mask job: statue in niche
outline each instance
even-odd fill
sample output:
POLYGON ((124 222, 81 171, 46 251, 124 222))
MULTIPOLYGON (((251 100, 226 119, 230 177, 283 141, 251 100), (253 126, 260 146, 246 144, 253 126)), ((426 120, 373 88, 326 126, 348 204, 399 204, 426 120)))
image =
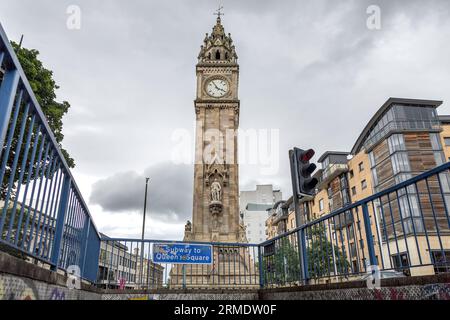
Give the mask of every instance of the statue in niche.
POLYGON ((220 202, 221 200, 221 193, 222 188, 219 181, 215 178, 211 185, 211 197, 212 201, 215 201, 220 202))
POLYGON ((190 221, 188 220, 185 226, 185 231, 189 231, 188 232, 192 231, 192 225, 190 221))

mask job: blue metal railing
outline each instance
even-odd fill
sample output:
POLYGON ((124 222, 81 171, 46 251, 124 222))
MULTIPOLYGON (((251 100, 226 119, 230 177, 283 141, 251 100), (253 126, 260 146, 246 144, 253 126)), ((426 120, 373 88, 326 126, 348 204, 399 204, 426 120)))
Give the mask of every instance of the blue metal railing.
MULTIPOLYGON (((212 263, 207 265, 160 263, 153 262, 154 245, 162 243, 179 244, 188 243, 183 241, 155 240, 142 240, 123 238, 106 238, 102 238, 97 285, 102 288, 147 289, 170 288, 174 289, 193 288, 225 288, 229 289, 246 288, 259 288, 261 279, 259 265, 259 248, 258 244, 236 243, 208 242, 212 247, 212 263)), ((205 244, 205 242, 188 241, 189 244, 205 244)))
MULTIPOLYGON (((171 264, 160 264, 152 262, 153 244, 162 242, 187 243, 183 241, 151 240, 141 240, 125 238, 102 238, 98 278, 97 282, 101 287, 118 288, 122 280, 123 288, 138 289, 202 287, 207 288, 246 288, 283 286, 359 280, 367 279, 369 270, 376 268, 381 272, 380 278, 436 274, 442 272, 450 272, 450 221, 448 211, 450 196, 450 162, 314 220, 281 235, 259 244, 231 243, 209 243, 214 247, 213 267, 207 266, 196 267, 171 264), (129 260, 136 261, 131 266, 129 260)), ((187 242, 193 244, 206 242, 187 242)))
POLYGON ((260 244, 264 248, 277 248, 263 258, 263 283, 264 287, 312 283, 319 283, 367 279, 369 270, 368 265, 381 271, 381 278, 423 275, 430 275, 443 272, 450 272, 450 220, 449 215, 450 193, 450 161, 435 168, 305 224, 290 231, 260 244))
POLYGON ((0 243, 3 248, 26 259, 33 258, 51 266, 53 270, 66 268, 72 265, 79 266, 83 278, 92 281, 96 281, 100 238, 87 206, 83 199, 52 131, 33 92, 15 53, 3 29, 0 24, 0 142, 2 147, 0 151, 0 180, 1 184, 0 213, 0 243))

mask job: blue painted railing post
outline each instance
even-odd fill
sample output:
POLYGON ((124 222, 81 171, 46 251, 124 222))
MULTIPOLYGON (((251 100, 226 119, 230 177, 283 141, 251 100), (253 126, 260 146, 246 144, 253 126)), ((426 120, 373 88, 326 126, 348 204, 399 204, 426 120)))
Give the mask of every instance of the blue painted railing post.
MULTIPOLYGON (((0 90, 0 145, 3 146, 6 135, 7 130, 9 123, 12 109, 15 98, 20 76, 17 69, 13 69, 6 72, 4 76, 3 82, 1 83, 0 90)), ((4 148, 0 148, 0 156, 1 154, 1 150, 4 148)))
POLYGON ((298 238, 300 242, 299 246, 301 250, 300 254, 301 260, 300 262, 302 271, 302 275, 304 284, 308 284, 309 279, 308 258, 307 248, 306 243, 305 228, 303 228, 298 232, 299 236, 298 238))
POLYGON ((258 257, 259 275, 259 284, 262 289, 264 286, 264 276, 263 259, 262 246, 258 246, 258 257))
POLYGON ((84 278, 85 272, 84 274, 86 258, 88 246, 88 242, 90 229, 91 221, 89 217, 87 217, 87 220, 85 224, 84 229, 85 229, 83 233, 82 246, 83 252, 81 266, 81 274, 84 278))
POLYGON ((62 191, 61 192, 61 198, 58 210, 53 247, 51 256, 52 270, 58 270, 59 257, 61 248, 61 244, 63 236, 65 220, 65 216, 68 208, 69 197, 70 193, 71 181, 70 175, 66 174, 64 178, 62 191))
POLYGON ((372 231, 371 226, 371 222, 368 209, 367 203, 366 202, 362 204, 362 208, 364 223, 365 230, 366 234, 366 238, 369 256, 370 261, 370 265, 377 265, 378 263, 376 257, 372 231))

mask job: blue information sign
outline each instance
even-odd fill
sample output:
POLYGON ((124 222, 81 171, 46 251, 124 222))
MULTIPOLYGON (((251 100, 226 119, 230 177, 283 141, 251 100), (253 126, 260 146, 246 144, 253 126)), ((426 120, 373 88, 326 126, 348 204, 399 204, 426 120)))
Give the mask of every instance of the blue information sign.
POLYGON ((157 263, 189 264, 212 264, 212 245, 195 244, 177 243, 154 243, 153 246, 153 261, 157 263))

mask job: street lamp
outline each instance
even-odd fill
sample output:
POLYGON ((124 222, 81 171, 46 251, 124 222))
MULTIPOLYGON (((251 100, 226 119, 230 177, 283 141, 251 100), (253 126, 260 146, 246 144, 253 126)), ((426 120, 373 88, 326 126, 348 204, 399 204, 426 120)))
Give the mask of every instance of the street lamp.
POLYGON ((146 178, 145 195, 144 202, 143 221, 142 227, 141 246, 140 268, 140 275, 139 279, 141 286, 143 286, 142 281, 143 277, 143 265, 144 247, 144 243, 145 223, 146 213, 147 199, 148 185, 149 179, 147 176, 146 178))
POLYGON ((146 211, 147 201, 147 197, 148 185, 149 179, 147 176, 146 181, 145 191, 144 206, 143 216, 142 233, 142 240, 144 240, 145 225, 146 211))

